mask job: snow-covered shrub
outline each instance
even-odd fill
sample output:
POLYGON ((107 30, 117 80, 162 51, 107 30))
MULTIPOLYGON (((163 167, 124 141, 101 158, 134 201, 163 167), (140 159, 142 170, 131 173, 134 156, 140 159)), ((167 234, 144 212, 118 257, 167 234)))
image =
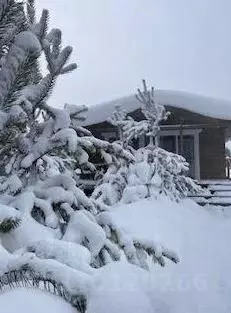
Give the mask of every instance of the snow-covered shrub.
POLYGON ((187 174, 189 167, 185 159, 181 156, 157 147, 153 149, 143 148, 136 151, 135 156, 135 161, 127 163, 126 162, 121 166, 111 166, 105 174, 101 183, 97 186, 92 195, 93 198, 108 205, 113 205, 121 201, 125 203, 129 203, 143 198, 156 197, 161 194, 167 196, 172 200, 177 201, 188 196, 190 194, 200 194, 204 193, 200 186, 195 183, 187 174))
POLYGON ((188 168, 189 170, 188 164, 182 156, 172 153, 158 147, 153 149, 143 148, 139 149, 136 154, 136 161, 128 167, 127 178, 127 183, 123 193, 122 200, 127 203, 132 202, 141 198, 156 197, 161 194, 164 194, 174 201, 178 201, 190 194, 201 193, 201 187, 196 184, 191 178, 187 176, 188 168))
POLYGON ((149 146, 153 146, 158 147, 158 134, 160 130, 160 122, 166 120, 171 113, 166 111, 164 106, 155 102, 155 94, 154 87, 151 88, 151 90, 148 90, 145 80, 143 80, 143 92, 139 88, 136 96, 137 100, 141 103, 141 111, 143 114, 145 119, 138 122, 134 121, 132 125, 127 124, 124 128, 124 136, 128 144, 133 138, 138 138, 143 135, 149 138, 149 146))
POLYGON ((117 127, 120 139, 126 149, 134 138, 136 139, 143 135, 150 139, 147 146, 136 150, 132 150, 135 160, 122 162, 119 166, 113 164, 108 170, 93 193, 92 197, 108 205, 113 205, 120 201, 127 203, 135 201, 144 198, 155 197, 161 194, 167 195, 173 200, 178 201, 190 194, 204 193, 200 186, 198 186, 194 180, 187 176, 189 169, 189 165, 182 156, 166 151, 158 146, 158 136, 160 129, 160 122, 167 119, 170 113, 165 110, 163 105, 156 103, 154 97, 154 88, 148 91, 145 81, 143 81, 144 89, 142 93, 138 88, 137 98, 141 104, 141 110, 145 119, 138 122, 132 119, 126 118, 126 114, 121 109, 117 108, 111 119, 112 124, 117 127))
POLYGON ((111 117, 107 120, 116 128, 119 140, 118 141, 122 146, 128 150, 133 152, 133 151, 132 147, 128 145, 129 141, 130 141, 130 137, 127 133, 126 130, 127 130, 131 129, 134 125, 135 122, 133 118, 127 114, 128 113, 118 105, 115 106, 115 111, 113 112, 111 117))
POLYGON ((103 176, 93 192, 91 197, 94 199, 103 203, 106 205, 111 206, 117 203, 122 199, 124 190, 126 188, 127 182, 128 167, 130 166, 125 163, 124 161, 123 164, 118 165, 120 166, 115 165, 111 165, 103 176))
MULTIPOLYGON (((148 268, 148 256, 161 265, 165 265, 165 258, 177 263, 178 259, 174 253, 152 242, 147 242, 130 236, 115 223, 105 204, 92 198, 88 198, 77 185, 76 169, 86 168, 94 169, 94 164, 90 163, 89 154, 98 153, 108 163, 119 165, 122 160, 129 162, 133 160, 133 155, 117 143, 109 143, 93 137, 89 131, 79 126, 79 121, 84 119, 85 107, 66 104, 63 109, 57 109, 48 105, 46 101, 58 77, 75 69, 76 64, 67 64, 72 52, 72 47, 62 47, 61 31, 57 29, 48 32, 48 11, 43 11, 40 21, 36 22, 33 0, 28 0, 25 16, 26 30, 18 28, 1 59, 0 78, 0 134, 5 140, 0 151, 0 166, 1 170, 0 185, 0 230, 1 248, 3 252, 0 264, 0 287, 7 284, 16 285, 21 281, 37 286, 42 282, 47 289, 53 288, 53 292, 61 295, 84 313, 91 283, 91 275, 96 269, 112 261, 120 260, 122 249, 129 263, 148 268), (28 77, 29 70, 24 72, 24 67, 29 59, 33 59, 35 64, 42 53, 46 57, 48 73, 44 76, 41 75, 37 81, 28 77), (22 85, 15 91, 13 99, 9 96, 21 75, 25 76, 24 83, 28 78, 28 83, 22 85)), ((16 1, 0 0, 0 29, 1 23, 16 1)))

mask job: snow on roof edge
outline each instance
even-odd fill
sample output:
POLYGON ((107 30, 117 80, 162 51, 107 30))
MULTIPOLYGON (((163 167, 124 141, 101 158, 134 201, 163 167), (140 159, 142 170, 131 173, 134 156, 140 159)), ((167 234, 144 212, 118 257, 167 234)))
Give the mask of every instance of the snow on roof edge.
MULTIPOLYGON (((204 96, 183 91, 161 90, 155 90, 155 101, 163 105, 170 106, 183 109, 206 116, 213 118, 227 120, 231 120, 231 101, 204 96)), ((86 126, 100 123, 108 120, 108 119, 112 114, 115 109, 115 105, 119 105, 129 113, 141 107, 141 105, 136 98, 135 95, 136 94, 117 99, 99 104, 95 105, 89 107, 86 120, 81 125, 86 126)))

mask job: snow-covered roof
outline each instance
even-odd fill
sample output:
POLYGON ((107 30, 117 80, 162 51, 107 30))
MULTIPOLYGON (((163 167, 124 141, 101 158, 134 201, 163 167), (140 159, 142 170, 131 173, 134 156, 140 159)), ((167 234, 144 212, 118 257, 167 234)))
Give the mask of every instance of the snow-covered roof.
MULTIPOLYGON (((221 119, 226 120, 231 120, 231 101, 221 99, 217 99, 181 91, 161 90, 155 90, 155 96, 156 102, 160 103, 160 104, 174 107, 183 109, 213 118, 221 119)), ((99 123, 109 120, 108 119, 112 114, 114 110, 116 105, 119 105, 129 113, 137 109, 141 106, 140 102, 136 99, 135 95, 131 95, 126 97, 103 103, 89 107, 86 121, 82 124, 86 126, 99 123)))

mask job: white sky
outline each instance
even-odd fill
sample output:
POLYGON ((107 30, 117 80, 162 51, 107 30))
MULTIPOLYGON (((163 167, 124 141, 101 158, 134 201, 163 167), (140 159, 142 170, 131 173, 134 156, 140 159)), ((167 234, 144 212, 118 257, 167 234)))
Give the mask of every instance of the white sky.
POLYGON ((50 9, 51 21, 51 26, 61 28, 65 44, 71 44, 74 48, 72 60, 78 62, 79 68, 72 74, 63 77, 57 85, 50 101, 53 105, 62 106, 65 102, 90 105, 128 95, 135 92, 143 77, 158 88, 165 89, 183 90, 231 100, 231 0, 37 0, 37 5, 39 10, 43 7, 50 9))

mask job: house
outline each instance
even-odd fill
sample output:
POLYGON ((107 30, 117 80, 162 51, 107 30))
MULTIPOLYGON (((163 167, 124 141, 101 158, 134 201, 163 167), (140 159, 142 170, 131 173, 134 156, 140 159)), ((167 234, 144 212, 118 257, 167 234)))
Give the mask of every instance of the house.
MULTIPOLYGON (((231 102, 188 93, 179 91, 155 90, 155 96, 156 102, 164 105, 171 114, 167 121, 162 124, 159 136, 160 146, 169 151, 183 155, 190 165, 189 175, 198 180, 222 179, 226 178, 225 161, 225 144, 231 135, 231 102)), ((107 121, 115 109, 115 105, 119 105, 124 109, 137 121, 143 119, 140 102, 136 98, 134 94, 123 98, 90 107, 87 118, 83 125, 89 129, 96 137, 112 141, 117 139, 116 129, 107 121)), ((138 147, 144 146, 146 141, 144 137, 140 137, 134 144, 138 147)))

